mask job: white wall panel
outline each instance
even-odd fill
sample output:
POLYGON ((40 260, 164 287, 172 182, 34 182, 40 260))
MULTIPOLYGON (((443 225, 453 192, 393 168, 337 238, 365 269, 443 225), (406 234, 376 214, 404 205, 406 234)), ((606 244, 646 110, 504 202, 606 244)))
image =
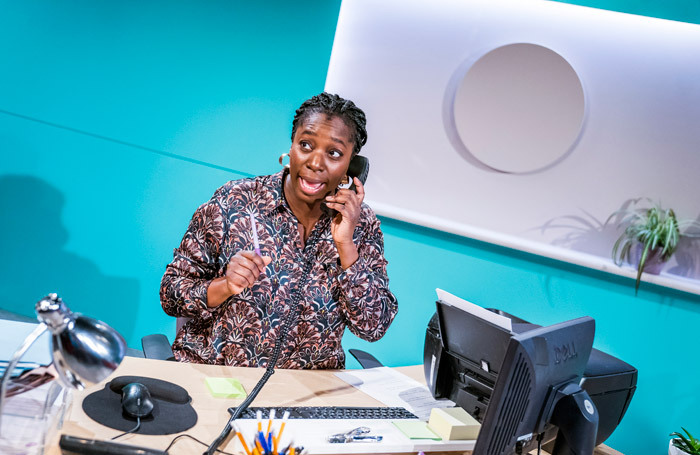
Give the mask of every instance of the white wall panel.
MULTIPOLYGON (((615 227, 603 225, 610 214, 631 198, 646 196, 674 209, 681 219, 700 217, 700 26, 545 1, 461 0, 408 1, 404 0, 343 0, 325 89, 352 99, 368 114, 369 141, 364 152, 372 161, 367 188, 367 201, 379 214, 631 277, 633 268, 619 269, 610 259, 610 250, 618 232, 615 227), (586 106, 582 129, 572 148, 553 165, 530 173, 504 173, 469 159, 453 123, 455 89, 473 63, 493 49, 513 43, 530 43, 551 49, 565 59, 577 73, 583 87, 586 106)), ((647 281, 700 294, 700 242, 686 241, 684 254, 677 254, 658 277, 644 275, 647 281)), ((493 125, 493 136, 503 134, 503 125, 493 125)))

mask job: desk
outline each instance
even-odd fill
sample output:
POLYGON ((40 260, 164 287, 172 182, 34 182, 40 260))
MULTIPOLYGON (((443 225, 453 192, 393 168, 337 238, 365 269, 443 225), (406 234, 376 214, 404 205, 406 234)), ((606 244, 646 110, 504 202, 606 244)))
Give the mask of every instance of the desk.
MULTIPOLYGON (((192 404, 198 415, 198 424, 185 432, 207 443, 213 441, 223 428, 228 419, 228 407, 238 405, 242 400, 212 398, 204 382, 206 377, 234 377, 241 381, 247 391, 251 391, 263 373, 264 369, 200 365, 127 357, 112 376, 135 375, 153 377, 176 383, 187 389, 192 399, 192 404)), ((336 377, 333 370, 276 370, 251 406, 349 406, 383 406, 379 402, 336 377)), ((391 423, 384 421, 373 421, 373 433, 385 435, 385 440, 380 443, 357 443, 349 447, 345 444, 323 444, 323 436, 353 428, 351 421, 312 421, 290 420, 285 431, 296 435, 296 441, 310 449, 311 454, 346 451, 351 447, 353 453, 402 452, 415 452, 419 450, 444 451, 452 454, 468 452, 473 447, 474 441, 411 441, 395 429, 391 423), (313 429, 309 429, 309 422, 314 422, 313 429)), ((104 387, 103 383, 75 394, 73 406, 63 427, 55 437, 55 441, 45 452, 49 455, 61 455, 57 445, 59 433, 89 438, 108 439, 122 432, 95 423, 83 411, 81 405, 83 397, 104 387)), ((164 449, 176 435, 154 436, 128 435, 118 440, 123 443, 164 449)), ((173 455, 202 453, 205 448, 190 439, 182 438, 168 452, 173 455)), ((401 372, 424 383, 422 366, 396 368, 401 372)), ((238 453, 240 446, 237 440, 230 438, 220 449, 238 453)), ((595 452, 610 455, 620 454, 614 451, 595 452)), ((255 424, 253 420, 244 423, 255 424)))

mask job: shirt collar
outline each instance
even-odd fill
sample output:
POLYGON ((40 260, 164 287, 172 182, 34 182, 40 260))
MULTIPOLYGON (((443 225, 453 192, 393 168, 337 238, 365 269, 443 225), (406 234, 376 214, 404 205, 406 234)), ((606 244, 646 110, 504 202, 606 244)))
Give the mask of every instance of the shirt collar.
POLYGON ((269 215, 273 212, 278 210, 285 209, 291 211, 284 196, 283 187, 284 179, 288 172, 286 169, 269 176, 269 181, 267 186, 270 190, 269 197, 271 203, 266 205, 270 209, 266 211, 265 215, 269 215))

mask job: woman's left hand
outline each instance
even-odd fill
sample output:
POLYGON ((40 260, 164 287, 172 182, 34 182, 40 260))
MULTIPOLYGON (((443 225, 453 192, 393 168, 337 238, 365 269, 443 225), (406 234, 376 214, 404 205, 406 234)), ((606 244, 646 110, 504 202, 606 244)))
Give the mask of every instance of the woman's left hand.
POLYGON ((333 239, 338 249, 342 265, 345 269, 357 260, 357 250, 353 242, 353 234, 361 213, 361 205, 365 195, 364 188, 361 181, 354 176, 353 181, 356 187, 356 191, 349 189, 341 189, 337 191, 335 195, 330 195, 325 198, 326 205, 331 209, 336 210, 338 213, 333 219, 331 223, 331 231, 333 239), (346 267, 346 262, 350 262, 346 267))

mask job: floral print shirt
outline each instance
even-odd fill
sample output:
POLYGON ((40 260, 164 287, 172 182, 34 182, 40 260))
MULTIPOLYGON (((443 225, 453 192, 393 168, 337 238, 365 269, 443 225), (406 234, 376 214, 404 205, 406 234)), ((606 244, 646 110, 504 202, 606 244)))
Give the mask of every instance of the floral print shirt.
POLYGON ((356 335, 373 342, 383 336, 397 313, 397 301, 389 289, 380 223, 370 208, 364 203, 354 235, 360 258, 348 269, 343 270, 330 231, 330 216, 323 215, 308 238, 318 237, 314 247, 312 240, 305 245, 299 233, 298 222, 288 205, 282 191, 283 171, 274 175, 231 181, 218 189, 210 200, 198 208, 162 279, 160 294, 162 308, 171 316, 191 318, 178 333, 172 349, 178 361, 241 366, 267 366, 277 338, 281 335, 280 327, 290 308, 291 297, 301 276, 306 256, 314 255, 313 265, 305 283, 296 316, 293 320, 276 366, 280 368, 331 369, 344 368, 345 356, 340 342, 346 326, 356 335), (208 284, 215 278, 224 276, 226 264, 239 250, 254 250, 249 212, 254 213, 261 253, 271 257, 272 261, 255 284, 238 295, 232 296, 215 309, 206 306, 208 284))

